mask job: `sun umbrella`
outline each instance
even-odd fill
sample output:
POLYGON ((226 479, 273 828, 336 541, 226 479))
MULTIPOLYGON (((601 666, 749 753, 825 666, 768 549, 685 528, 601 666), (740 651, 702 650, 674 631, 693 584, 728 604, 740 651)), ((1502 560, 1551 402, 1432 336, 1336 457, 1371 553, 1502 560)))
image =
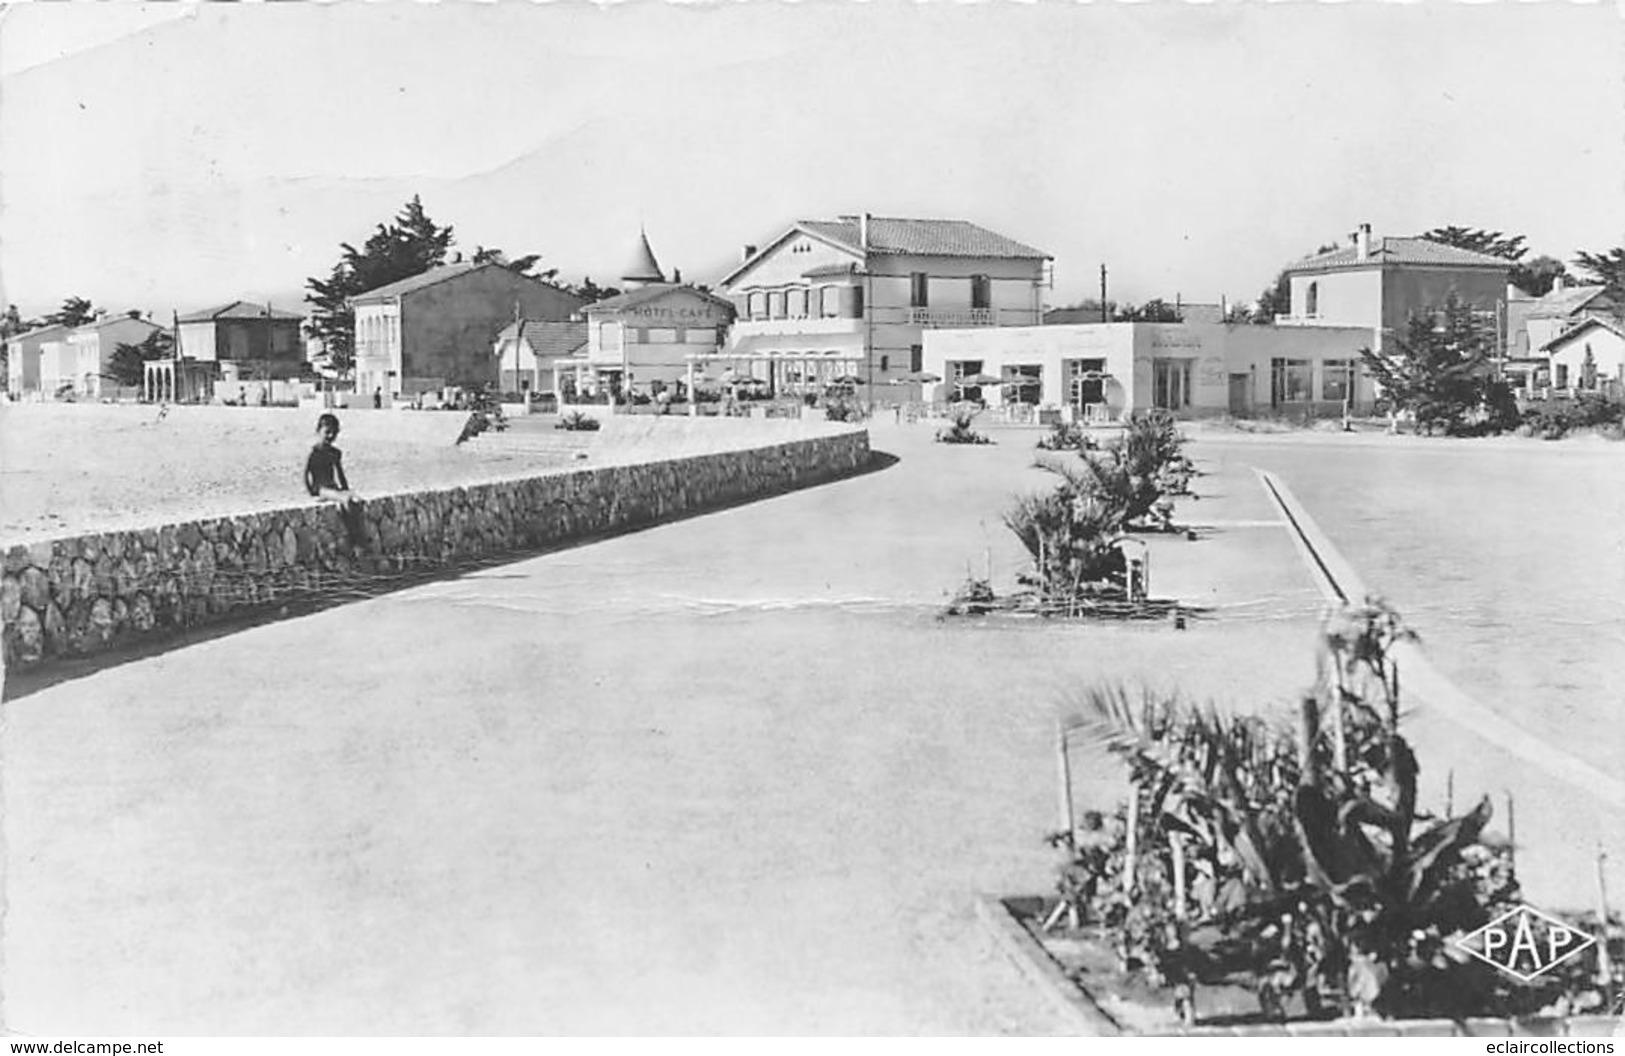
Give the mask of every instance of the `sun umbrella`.
POLYGON ((864 379, 858 376, 847 374, 832 379, 831 384, 840 385, 856 385, 864 383, 864 379))
POLYGON ((925 371, 918 371, 903 375, 893 380, 894 384, 916 383, 923 384, 930 384, 942 381, 941 376, 925 371))
POLYGON ((986 386, 997 385, 1001 383, 1001 378, 983 373, 976 373, 957 379, 957 383, 961 386, 986 386))

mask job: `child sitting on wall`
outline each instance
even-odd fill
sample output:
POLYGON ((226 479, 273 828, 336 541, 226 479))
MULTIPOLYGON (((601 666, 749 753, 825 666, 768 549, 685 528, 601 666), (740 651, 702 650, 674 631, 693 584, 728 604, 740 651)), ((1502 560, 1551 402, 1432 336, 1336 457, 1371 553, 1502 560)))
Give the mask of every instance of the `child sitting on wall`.
POLYGON ((358 545, 363 542, 362 519, 362 500, 350 490, 342 465, 342 453, 333 443, 340 431, 338 419, 332 412, 319 415, 316 430, 318 439, 308 458, 304 476, 305 486, 310 495, 322 501, 338 504, 351 541, 358 545))

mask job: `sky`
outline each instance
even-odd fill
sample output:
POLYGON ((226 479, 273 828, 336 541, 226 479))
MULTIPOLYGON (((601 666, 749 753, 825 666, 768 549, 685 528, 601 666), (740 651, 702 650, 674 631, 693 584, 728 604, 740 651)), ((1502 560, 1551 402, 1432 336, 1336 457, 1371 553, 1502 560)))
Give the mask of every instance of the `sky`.
POLYGON ((1533 251, 1563 257, 1625 243, 1625 6, 1570 3, 1065 3, 733 2, 677 4, 552 2, 122 3, 25 3, 0 9, 0 299, 36 316, 79 294, 110 310, 189 311, 240 298, 296 307, 307 277, 329 273, 344 241, 358 243, 416 192, 435 221, 456 227, 458 249, 537 253, 566 280, 616 281, 643 227, 666 270, 706 283, 798 220, 857 213, 966 218, 1054 255, 1053 305, 1094 295, 1104 263, 1113 299, 1252 300, 1287 263, 1370 222, 1376 234, 1407 235, 1451 223, 1525 234, 1533 251))

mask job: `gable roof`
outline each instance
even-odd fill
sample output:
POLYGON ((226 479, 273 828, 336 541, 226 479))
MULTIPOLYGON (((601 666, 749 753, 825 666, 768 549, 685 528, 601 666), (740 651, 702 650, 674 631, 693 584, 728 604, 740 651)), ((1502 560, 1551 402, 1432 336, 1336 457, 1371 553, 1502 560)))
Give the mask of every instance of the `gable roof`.
POLYGON ((1418 237, 1395 237, 1383 236, 1372 241, 1367 259, 1359 261, 1355 246, 1345 246, 1306 258, 1286 267, 1287 272, 1316 271, 1401 265, 1440 266, 1470 268, 1491 268, 1510 271, 1512 262, 1500 257, 1462 249, 1418 237))
MULTIPOLYGON (((524 322, 524 341, 537 357, 553 357, 569 355, 586 344, 588 339, 587 323, 579 322, 531 319, 526 318, 524 322)), ((499 332, 497 340, 498 347, 512 341, 516 324, 511 322, 499 332)))
POLYGON ((14 334, 5 339, 8 343, 28 339, 38 339, 43 340, 53 332, 67 333, 72 329, 61 323, 54 323, 36 327, 24 332, 14 334))
POLYGON ((118 324, 138 324, 154 330, 160 330, 165 329, 147 319, 137 318, 132 318, 124 314, 106 316, 101 319, 88 322, 70 331, 69 336, 102 330, 118 324))
POLYGON ((866 259, 870 255, 939 256, 996 259, 1053 260, 1050 254, 964 220, 878 217, 867 217, 867 246, 864 242, 863 220, 856 216, 842 216, 835 220, 801 220, 720 280, 718 285, 726 285, 797 233, 807 234, 866 259))
POLYGON ((1571 316, 1582 310, 1590 302, 1606 291, 1607 287, 1600 285, 1568 286, 1561 290, 1553 290, 1534 301, 1529 313, 1531 318, 1547 318, 1571 316))
POLYGON ((500 269, 516 278, 554 289, 559 288, 534 277, 513 271, 493 262, 476 263, 467 261, 437 266, 426 271, 348 298, 348 304, 378 303, 395 299, 418 290, 486 269, 500 269))
POLYGON ((302 314, 245 301, 239 300, 213 308, 205 309, 179 317, 179 322, 185 323, 227 320, 271 319, 284 320, 303 320, 302 314))
POLYGON ((685 292, 732 310, 732 302, 720 296, 687 285, 663 283, 648 286, 584 305, 580 310, 587 313, 602 311, 623 311, 652 302, 675 292, 685 292))
POLYGON ((1625 339, 1625 329, 1612 321, 1595 316, 1588 316, 1541 346, 1539 351, 1546 351, 1567 343, 1593 328, 1600 327, 1625 339))

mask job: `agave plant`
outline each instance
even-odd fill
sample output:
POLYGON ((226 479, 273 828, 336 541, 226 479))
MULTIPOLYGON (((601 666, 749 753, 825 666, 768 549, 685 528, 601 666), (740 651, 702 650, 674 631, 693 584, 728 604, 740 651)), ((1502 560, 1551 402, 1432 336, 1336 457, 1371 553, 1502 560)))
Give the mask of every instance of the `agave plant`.
MULTIPOLYGON (((1322 631, 1322 679, 1300 704, 1296 724, 1235 715, 1169 698, 1144 696, 1136 703, 1120 688, 1087 692, 1074 727, 1126 764, 1132 784, 1124 840, 1112 864, 1074 863, 1112 877, 1178 875, 1178 882, 1145 884, 1138 899, 1175 899, 1165 913, 1182 925, 1147 943, 1139 933, 1140 957, 1166 979, 1242 974, 1256 989, 1265 1012, 1279 1015, 1293 994, 1312 1012, 1331 1004, 1347 1013, 1448 1014, 1440 996, 1473 988, 1438 984, 1471 972, 1447 940, 1479 926, 1517 899, 1516 883, 1500 852, 1480 839, 1492 812, 1487 798, 1460 817, 1435 818, 1417 809, 1417 759, 1399 729, 1398 675, 1389 650, 1409 634, 1388 606, 1371 601, 1337 614, 1322 631)), ((1070 891, 1089 891, 1093 902, 1079 913, 1121 928, 1132 917, 1102 901, 1099 887, 1071 880, 1070 891)), ((1125 881, 1120 890, 1131 897, 1140 885, 1125 881)))

